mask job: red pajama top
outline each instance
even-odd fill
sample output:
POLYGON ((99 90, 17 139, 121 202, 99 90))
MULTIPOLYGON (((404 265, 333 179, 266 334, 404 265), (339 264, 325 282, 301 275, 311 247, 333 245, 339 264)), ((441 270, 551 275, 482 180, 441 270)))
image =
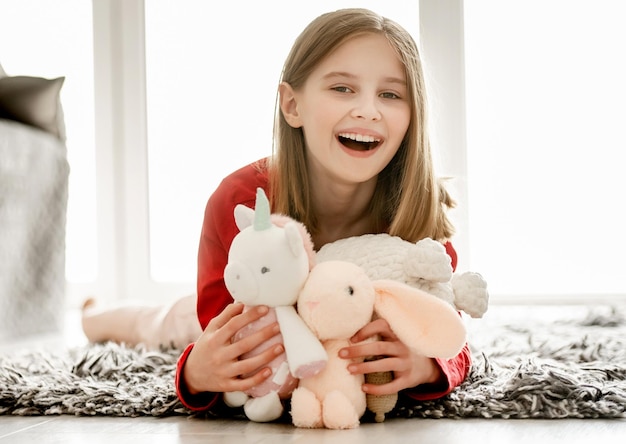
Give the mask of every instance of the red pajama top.
MULTIPOLYGON (((234 301, 224 285, 223 272, 227 262, 228 252, 233 239, 239 231, 234 221, 234 207, 240 203, 254 209, 257 188, 261 187, 268 193, 268 183, 267 160, 263 159, 238 170, 225 178, 210 197, 206 206, 198 253, 197 298, 197 313, 202 329, 228 305, 234 301)), ((471 356, 467 343, 457 356, 449 360, 436 359, 447 381, 447 385, 434 387, 427 384, 403 391, 409 396, 417 400, 427 400, 439 398, 449 393, 465 379, 471 366, 471 356)), ((219 393, 205 393, 197 395, 191 395, 186 388, 182 375, 182 369, 194 344, 192 342, 184 351, 178 360, 175 383, 178 397, 185 406, 193 410, 205 410, 210 408, 221 398, 219 393)), ((452 260, 452 267, 456 267, 457 257, 453 246, 448 242, 445 247, 452 260)))

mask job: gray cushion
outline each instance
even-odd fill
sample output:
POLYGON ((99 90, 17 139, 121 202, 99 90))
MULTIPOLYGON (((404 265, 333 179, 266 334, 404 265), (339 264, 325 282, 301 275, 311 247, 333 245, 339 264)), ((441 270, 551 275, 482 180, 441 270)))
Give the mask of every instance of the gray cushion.
MULTIPOLYGON (((15 121, 0 118, 0 343, 27 335, 61 331, 64 319, 65 287, 65 235, 69 172, 65 143, 52 135, 15 121)), ((0 413, 2 410, 2 390, 0 386, 0 413)))
POLYGON ((65 141, 65 133, 62 110, 60 100, 60 93, 65 77, 60 77, 53 79, 48 79, 37 77, 19 76, 0 77, 0 118, 10 119, 36 127, 52 134, 65 141))

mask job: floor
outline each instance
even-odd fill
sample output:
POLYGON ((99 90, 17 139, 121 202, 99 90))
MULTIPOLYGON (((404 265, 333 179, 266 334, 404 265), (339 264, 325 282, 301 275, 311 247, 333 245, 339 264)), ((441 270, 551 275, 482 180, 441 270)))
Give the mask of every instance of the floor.
POLYGON ((275 444, 292 443, 357 444, 380 442, 387 444, 402 443, 435 443, 439 444, 479 442, 483 444, 538 443, 588 443, 592 442, 611 443, 623 442, 626 435, 626 422, 611 420, 450 420, 437 419, 419 420, 394 420, 379 424, 364 424, 355 430, 314 430, 296 429, 286 425, 176 418, 80 418, 65 416, 53 417, 28 417, 24 418, 0 417, 0 443, 64 443, 120 444, 227 443, 262 443, 275 444))
MULTIPOLYGON (((610 420, 564 420, 436 419, 397 419, 378 424, 364 424, 354 430, 335 431, 331 430, 304 430, 281 424, 259 424, 250 422, 198 419, 183 417, 155 418, 75 417, 73 416, 25 417, 0 415, 0 443, 61 443, 65 444, 80 443, 150 444, 235 443, 269 443, 273 444, 294 443, 355 444, 381 442, 386 444, 415 442, 444 444, 473 442, 505 444, 516 443, 579 443, 600 442, 604 444, 623 442, 626 435, 626 419, 610 420)), ((60 334, 33 338, 9 344, 0 344, 0 353, 27 347, 64 347, 81 344, 86 341, 79 328, 77 313, 69 311, 65 331, 60 334)))

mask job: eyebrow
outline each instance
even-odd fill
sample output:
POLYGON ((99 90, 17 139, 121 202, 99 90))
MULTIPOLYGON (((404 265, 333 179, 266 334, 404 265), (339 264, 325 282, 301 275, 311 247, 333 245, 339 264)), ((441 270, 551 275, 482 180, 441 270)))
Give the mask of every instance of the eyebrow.
MULTIPOLYGON (((327 74, 323 76, 323 79, 342 78, 355 79, 359 76, 357 76, 348 72, 335 71, 327 74)), ((387 77, 382 80, 387 83, 393 83, 398 84, 406 87, 407 83, 404 79, 396 77, 387 77)))

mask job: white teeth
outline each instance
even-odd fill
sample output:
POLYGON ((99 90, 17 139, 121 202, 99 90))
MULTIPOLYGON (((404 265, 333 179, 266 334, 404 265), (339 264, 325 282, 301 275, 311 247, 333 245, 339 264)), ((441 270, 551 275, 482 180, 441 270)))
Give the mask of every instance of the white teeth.
POLYGON ((354 140, 358 142, 366 142, 371 143, 381 141, 372 136, 354 133, 340 133, 339 135, 340 137, 349 139, 354 140))

